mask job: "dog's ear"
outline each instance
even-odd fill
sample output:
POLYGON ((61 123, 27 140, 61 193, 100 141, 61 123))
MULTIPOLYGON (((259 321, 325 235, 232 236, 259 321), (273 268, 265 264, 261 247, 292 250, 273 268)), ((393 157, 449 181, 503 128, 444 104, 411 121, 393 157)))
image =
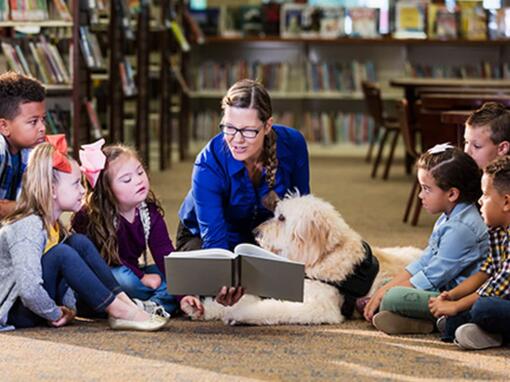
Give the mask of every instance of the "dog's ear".
POLYGON ((320 219, 318 221, 316 218, 318 214, 315 213, 308 218, 303 218, 298 221, 295 227, 293 234, 295 239, 292 241, 299 247, 293 250, 298 251, 300 260, 304 261, 307 266, 313 266, 320 258, 324 251, 324 243, 326 242, 328 234, 328 230, 321 224, 320 219))

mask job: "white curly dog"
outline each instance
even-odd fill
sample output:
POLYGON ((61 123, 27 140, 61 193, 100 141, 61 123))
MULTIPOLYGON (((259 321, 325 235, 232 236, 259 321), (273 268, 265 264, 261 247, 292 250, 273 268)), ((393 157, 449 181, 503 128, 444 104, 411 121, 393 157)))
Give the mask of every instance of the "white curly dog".
MULTIPOLYGON (((257 241, 261 247, 291 260, 304 263, 306 278, 304 282, 304 299, 303 303, 260 298, 252 295, 244 295, 235 306, 227 307, 219 304, 211 298, 205 298, 202 302, 204 310, 202 315, 197 308, 189 304, 183 306, 184 313, 193 319, 214 320, 221 320, 229 324, 243 323, 257 325, 300 324, 338 324, 345 320, 340 308, 345 300, 338 288, 328 283, 337 283, 346 279, 365 256, 360 235, 350 228, 336 209, 329 203, 312 195, 287 197, 278 203, 274 217, 257 228, 257 241)), ((382 280, 397 273, 420 255, 421 251, 413 247, 398 247, 394 248, 373 248, 373 253, 379 261, 380 270, 370 291, 374 291, 382 284, 382 280)))

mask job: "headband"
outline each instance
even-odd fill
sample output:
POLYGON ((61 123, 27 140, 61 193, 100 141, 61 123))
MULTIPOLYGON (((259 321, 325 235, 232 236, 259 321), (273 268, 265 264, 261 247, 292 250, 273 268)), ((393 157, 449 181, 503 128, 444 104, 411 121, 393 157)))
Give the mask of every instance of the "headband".
POLYGON ((452 145, 448 142, 448 143, 437 144, 431 148, 427 151, 430 154, 438 154, 444 152, 449 149, 454 149, 454 146, 452 145))
POLYGON ((106 158, 105 154, 103 153, 101 149, 105 142, 104 138, 93 143, 81 146, 81 150, 79 152, 79 156, 81 164, 80 168, 90 185, 94 188, 96 184, 101 171, 105 168, 106 158))
POLYGON ((68 173, 72 173, 72 167, 67 155, 68 148, 65 136, 65 134, 58 134, 54 135, 46 135, 45 139, 55 150, 52 157, 52 167, 57 170, 68 173))

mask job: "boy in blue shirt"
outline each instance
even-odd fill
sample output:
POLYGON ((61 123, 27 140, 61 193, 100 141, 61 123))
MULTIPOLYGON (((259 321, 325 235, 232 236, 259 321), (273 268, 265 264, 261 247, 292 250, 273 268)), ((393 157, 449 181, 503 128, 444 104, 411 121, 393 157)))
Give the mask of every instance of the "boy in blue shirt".
POLYGON ((28 160, 28 156, 31 148, 45 140, 45 118, 46 114, 45 103, 45 89, 37 80, 12 72, 8 72, 0 75, 0 218, 4 217, 13 211, 16 199, 21 188, 21 182, 28 160))

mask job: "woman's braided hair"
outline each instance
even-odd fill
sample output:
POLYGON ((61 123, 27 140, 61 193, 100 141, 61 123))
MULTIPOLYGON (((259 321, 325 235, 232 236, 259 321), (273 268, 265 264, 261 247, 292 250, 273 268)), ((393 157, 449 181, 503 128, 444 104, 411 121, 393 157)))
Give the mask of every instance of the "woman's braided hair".
MULTIPOLYGON (((222 110, 227 107, 246 108, 251 108, 257 110, 258 117, 264 124, 272 117, 272 108, 269 94, 260 82, 248 79, 243 79, 232 85, 222 100, 222 110)), ((279 198, 275 191, 273 190, 275 183, 278 164, 276 146, 277 137, 273 129, 264 137, 263 152, 261 161, 266 171, 266 181, 270 190, 263 200, 263 205, 269 210, 274 211, 279 198)))

